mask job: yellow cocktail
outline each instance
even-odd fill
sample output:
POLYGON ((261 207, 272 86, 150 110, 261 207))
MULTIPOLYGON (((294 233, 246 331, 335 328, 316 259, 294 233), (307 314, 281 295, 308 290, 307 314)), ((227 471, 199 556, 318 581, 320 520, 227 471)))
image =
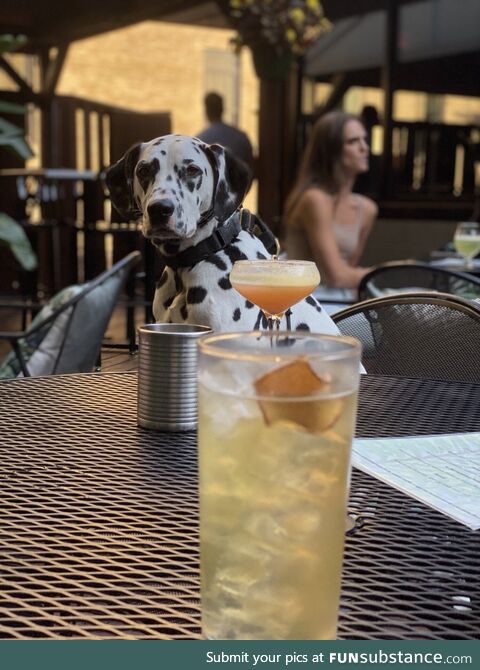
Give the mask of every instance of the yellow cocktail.
POLYGON ((462 222, 457 225, 454 236, 454 246, 457 252, 466 258, 466 266, 473 267, 473 259, 480 251, 480 225, 476 222, 462 222))
POLYGON ((354 428, 358 380, 359 344, 350 338, 304 334, 279 334, 272 344, 269 335, 257 333, 210 336, 200 341, 199 398, 199 445, 202 624, 204 637, 211 639, 335 639, 339 604, 350 452, 354 428))
POLYGON ((476 236, 470 235, 459 235, 454 237, 454 242, 455 250, 461 255, 465 257, 472 258, 476 256, 480 251, 480 235, 476 236))

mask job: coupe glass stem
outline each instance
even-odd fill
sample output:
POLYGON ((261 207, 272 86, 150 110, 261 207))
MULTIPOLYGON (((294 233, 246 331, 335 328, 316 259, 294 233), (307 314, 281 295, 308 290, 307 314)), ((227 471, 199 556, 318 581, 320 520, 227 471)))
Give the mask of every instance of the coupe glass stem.
POLYGON ((267 319, 268 326, 268 330, 272 333, 275 328, 278 331, 280 328, 281 319, 283 315, 279 315, 275 314, 274 315, 270 314, 264 312, 265 315, 267 319))

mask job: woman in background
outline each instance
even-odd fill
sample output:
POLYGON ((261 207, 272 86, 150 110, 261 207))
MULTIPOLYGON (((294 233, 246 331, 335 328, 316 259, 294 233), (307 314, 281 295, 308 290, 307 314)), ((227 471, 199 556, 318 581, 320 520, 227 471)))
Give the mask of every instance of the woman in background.
POLYGON ((302 159, 297 180, 287 200, 284 214, 286 251, 289 258, 315 261, 322 277, 322 283, 330 287, 350 289, 358 287, 360 280, 371 269, 358 264, 378 212, 377 206, 370 198, 352 192, 357 175, 367 172, 369 165, 369 149, 365 128, 356 116, 335 110, 323 116, 316 122, 302 159))

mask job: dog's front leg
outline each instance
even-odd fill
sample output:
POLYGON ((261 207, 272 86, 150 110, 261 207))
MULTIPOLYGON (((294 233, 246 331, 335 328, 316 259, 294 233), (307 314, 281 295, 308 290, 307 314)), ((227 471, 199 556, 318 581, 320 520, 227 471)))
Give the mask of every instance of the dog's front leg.
POLYGON ((175 280, 175 275, 173 269, 166 267, 157 284, 153 304, 153 314, 156 322, 160 323, 171 321, 170 314, 170 308, 177 294, 177 283, 175 280))

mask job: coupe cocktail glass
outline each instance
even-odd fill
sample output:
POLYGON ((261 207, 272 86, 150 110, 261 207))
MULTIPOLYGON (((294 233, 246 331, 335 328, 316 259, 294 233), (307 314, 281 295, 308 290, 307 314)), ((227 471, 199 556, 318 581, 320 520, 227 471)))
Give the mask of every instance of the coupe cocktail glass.
POLYGON ((203 637, 210 639, 335 639, 338 616, 350 453, 355 421, 359 372, 360 343, 353 338, 305 333, 279 332, 273 341, 268 332, 210 335, 199 340, 199 439, 201 580, 203 637))
POLYGON ((269 329, 273 330, 274 323, 279 328, 280 322, 286 310, 310 294, 319 285, 320 277, 316 264, 308 261, 290 260, 286 261, 273 259, 271 260, 244 260, 236 261, 230 274, 230 281, 233 287, 245 298, 259 307, 267 318, 269 329))

